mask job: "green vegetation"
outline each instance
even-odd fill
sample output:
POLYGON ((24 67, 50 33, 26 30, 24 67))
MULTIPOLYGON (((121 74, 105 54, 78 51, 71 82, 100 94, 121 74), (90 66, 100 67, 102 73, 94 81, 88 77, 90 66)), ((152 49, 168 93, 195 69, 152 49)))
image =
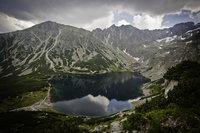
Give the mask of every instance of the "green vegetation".
POLYGON ((151 92, 149 92, 153 95, 155 95, 161 93, 162 89, 162 86, 158 84, 152 84, 149 88, 151 92))
POLYGON ((107 117, 103 117, 95 118, 91 118, 86 121, 85 120, 85 124, 86 124, 93 127, 95 126, 99 126, 98 125, 107 123, 108 124, 115 120, 117 117, 118 116, 109 116, 107 117))
POLYGON ((15 77, 11 77, 3 79, 0 80, 0 99, 3 99, 9 97, 18 96, 23 93, 32 91, 36 91, 40 90, 46 86, 48 86, 48 83, 47 83, 45 78, 44 77, 40 77, 40 75, 37 76, 37 77, 34 75, 26 75, 28 76, 15 77))
POLYGON ((144 127, 145 129, 145 127, 147 123, 147 119, 146 118, 141 115, 143 114, 137 113, 130 115, 128 118, 123 124, 124 129, 127 130, 131 131, 132 130, 142 130, 144 127))
POLYGON ((149 82, 148 85, 143 89, 147 89, 149 92, 145 95, 142 96, 141 99, 146 99, 160 94, 164 92, 163 86, 164 88, 165 85, 165 80, 162 78, 157 80, 149 82))
POLYGON ((94 118, 75 116, 66 115, 58 113, 48 112, 42 111, 44 112, 38 111, 20 111, 18 112, 14 112, 0 113, 0 131, 1 133, 8 132, 12 132, 21 133, 25 132, 36 133, 34 132, 41 133, 45 132, 52 133, 77 133, 82 132, 80 133, 86 132, 84 133, 90 132, 90 130, 95 128, 95 127, 104 124, 102 125, 107 125, 107 128, 109 128, 110 124, 111 123, 118 118, 116 116, 100 117, 94 118))
POLYGON ((52 69, 49 69, 50 64, 46 64, 46 59, 45 55, 42 55, 39 60, 35 61, 29 64, 31 65, 28 67, 33 68, 34 71, 35 69, 35 73, 33 74, 37 74, 35 75, 42 73, 44 75, 51 75, 55 73, 52 69))
POLYGON ((74 64, 74 66, 80 67, 82 68, 86 68, 91 71, 96 71, 98 72, 102 70, 107 70, 109 68, 113 71, 119 71, 123 68, 120 68, 116 66, 115 67, 114 61, 111 61, 98 54, 99 55, 97 55, 91 59, 86 62, 80 61, 74 64))
POLYGON ((37 102, 42 99, 44 99, 47 95, 47 88, 42 89, 44 90, 38 91, 28 92, 21 94, 23 95, 18 96, 5 99, 0 103, 0 112, 4 112, 10 110, 16 109, 17 108, 29 106, 37 102))
POLYGON ((76 63, 73 65, 79 67, 84 68, 85 67, 86 68, 93 71, 99 70, 103 70, 107 68, 109 64, 107 63, 105 59, 103 59, 101 55, 99 55, 95 56, 95 57, 91 59, 86 62, 82 62, 82 61, 76 63))
MULTIPOLYGON (((157 133, 169 133, 185 132, 200 133, 200 98, 199 100, 200 94, 200 64, 193 62, 186 61, 170 69, 164 76, 165 79, 171 80, 175 80, 179 81, 177 86, 172 90, 168 94, 168 98, 165 97, 160 85, 165 81, 163 79, 155 82, 151 87, 153 92, 157 94, 157 96, 148 101, 148 99, 145 104, 135 108, 135 113, 131 112, 131 114, 127 113, 127 114, 120 118, 118 115, 107 117, 94 118, 69 116, 67 115, 49 112, 12 112, 0 113, 0 132, 21 132, 19 133, 28 132, 68 132, 66 133, 75 132, 89 132, 96 127, 103 125, 107 126, 101 130, 107 130, 110 126, 113 121, 120 121, 124 118, 123 125, 124 130, 131 132, 135 130, 143 132, 157 133)), ((22 99, 19 103, 14 105, 18 107, 22 105, 20 104, 26 105, 31 104, 40 99, 44 97, 47 91, 43 86, 44 90, 40 89, 36 89, 37 87, 41 87, 46 82, 36 82, 37 77, 31 76, 33 77, 23 77, 25 81, 29 81, 24 84, 25 87, 27 83, 28 84, 32 84, 34 80, 38 85, 35 90, 32 88, 25 91, 19 96, 8 98, 4 105, 12 105, 12 102, 22 99)), ((19 81, 14 83, 22 86, 22 83, 19 81)))
POLYGON ((41 75, 36 75, 32 74, 32 75, 23 76, 19 77, 11 77, 3 79, 0 80, 0 111, 7 111, 11 109, 15 109, 19 107, 29 106, 35 102, 39 101, 39 100, 44 98, 47 94, 47 90, 46 88, 48 85, 46 78, 41 75))
POLYGON ((0 115, 0 132, 3 133, 9 132, 24 133, 28 133, 26 132, 33 133, 48 133, 46 132, 51 133, 78 133, 87 132, 89 131, 85 129, 80 127, 79 128, 79 124, 83 122, 83 118, 79 117, 74 117, 68 116, 61 114, 46 112, 33 112, 24 111, 20 112, 16 112, 2 113, 0 115))
POLYGON ((173 67, 167 71, 167 72, 164 76, 165 79, 172 80, 182 81, 184 80, 186 81, 191 78, 193 79, 195 78, 199 78, 200 74, 200 67, 199 63, 195 62, 187 61, 183 61, 183 62, 179 64, 174 67, 173 67))
POLYGON ((142 105, 136 108, 136 113, 129 116, 127 120, 123 123, 124 129, 129 131, 136 130, 155 133, 156 132, 200 132, 200 98, 199 100, 200 94, 200 64, 195 62, 185 61, 172 68, 164 75, 165 79, 171 80, 175 80, 179 81, 178 85, 172 90, 168 94, 168 98, 165 98, 163 93, 142 105))

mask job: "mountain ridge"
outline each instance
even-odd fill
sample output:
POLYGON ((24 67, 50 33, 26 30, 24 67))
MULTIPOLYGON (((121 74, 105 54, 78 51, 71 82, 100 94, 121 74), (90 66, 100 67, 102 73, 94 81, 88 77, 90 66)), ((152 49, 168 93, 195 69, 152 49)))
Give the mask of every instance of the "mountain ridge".
MULTIPOLYGON (((7 65, 10 64, 13 70, 20 66, 19 70, 24 67, 25 74, 33 73, 31 69, 41 69, 39 72, 44 72, 42 69, 49 68, 44 71, 50 70, 49 72, 62 70, 60 72, 71 72, 76 71, 97 72, 101 71, 100 73, 104 71, 106 72, 110 71, 114 71, 114 69, 122 70, 123 69, 125 70, 130 68, 135 62, 133 58, 118 50, 109 45, 107 45, 102 42, 97 38, 93 37, 91 32, 83 29, 64 25, 49 21, 43 23, 24 30, 3 34, 0 35, 1 49, 1 58, 0 62, 1 69, 6 69, 10 66, 7 65), (100 60, 101 64, 98 64, 100 60), (69 70, 73 68, 75 70, 69 70)), ((20 76, 18 72, 16 73, 20 76)))
MULTIPOLYGON (((102 30, 97 29, 93 31, 94 35, 99 38, 105 42, 110 44, 129 54, 141 63, 146 69, 141 68, 141 72, 146 76, 154 80, 161 78, 168 68, 184 60, 196 60, 195 56, 198 57, 198 52, 190 52, 190 54, 183 49, 187 49, 190 51, 198 51, 198 48, 193 47, 187 43, 192 41, 196 44, 193 45, 198 45, 198 39, 194 40, 189 39, 185 40, 184 37, 190 31, 194 31, 198 32, 200 25, 193 22, 187 22, 185 23, 181 23, 177 24, 172 27, 163 29, 153 30, 140 30, 133 28, 133 30, 130 28, 127 31, 126 26, 114 27, 115 26, 102 30)), ((196 38, 199 38, 198 33, 196 34, 191 34, 191 36, 196 35, 196 38)), ((130 25, 127 27, 133 27, 130 25)))
MULTIPOLYGON (((139 132, 198 132, 200 123, 199 114, 199 75, 200 65, 196 62, 200 62, 200 28, 191 26, 183 26, 187 29, 178 30, 182 23, 171 28, 175 32, 171 33, 170 29, 150 31, 146 30, 142 31, 135 29, 132 30, 124 26, 114 29, 110 28, 107 32, 97 35, 103 31, 97 30, 95 34, 86 30, 68 26, 61 25, 51 22, 47 22, 22 31, 0 35, 0 97, 1 101, 0 112, 1 118, 0 130, 4 132, 15 131, 31 131, 39 131, 42 129, 52 132, 113 132, 117 131, 122 132, 134 131, 139 132), (96 95, 103 94, 114 94, 118 95, 123 93, 127 95, 134 94, 134 92, 126 90, 127 86, 122 87, 118 85, 126 82, 136 84, 128 79, 135 78, 143 83, 147 83, 142 88, 144 96, 129 101, 134 105, 133 109, 118 113, 111 116, 94 118, 83 116, 75 116, 62 114, 53 112, 55 110, 52 105, 52 95, 58 92, 71 96, 74 90, 84 96, 87 89, 93 89, 96 95), (138 72, 122 76, 115 75, 110 78, 108 72, 114 72, 129 71, 129 70, 138 72), (56 91, 50 82, 53 78, 61 90, 56 91), (109 92, 106 88, 117 85, 121 91, 117 91, 114 86, 109 92), (139 43, 134 41, 134 37, 138 37, 139 43), (150 83, 145 77, 152 78, 150 83), (84 77, 96 79, 96 83, 92 80, 84 77), (103 75, 102 79, 103 83, 98 77, 103 75), (81 75, 85 78, 76 78, 81 75), (79 74, 80 73, 86 73, 90 75, 79 74), (70 77, 67 73, 72 73, 70 77), (93 86, 90 88, 88 83, 93 86), (180 63, 185 60, 191 60, 180 63), (144 78, 147 80, 143 82, 144 78), (179 65, 172 67, 177 64, 179 65)), ((130 87, 134 90, 139 88, 130 87)), ((75 94, 73 98, 78 98, 75 94)))
MULTIPOLYGON (((10 71, 14 75, 20 75, 18 76, 29 74, 33 72, 37 72, 41 73, 46 68, 47 73, 55 73, 56 71, 59 73, 65 72, 80 73, 102 73, 116 71, 124 71, 128 70, 135 71, 141 71, 144 75, 153 79, 159 79, 168 68, 181 61, 190 58, 184 51, 180 44, 184 44, 186 47, 190 47, 183 39, 187 32, 196 29, 198 32, 199 25, 192 22, 182 23, 177 24, 169 28, 153 30, 141 30, 130 25, 117 26, 113 25, 108 28, 102 30, 98 28, 91 32, 82 28, 79 28, 50 21, 47 21, 24 30, 1 34, 0 35, 0 56, 1 54, 0 63, 1 69, 0 76, 10 76, 10 71), (175 49, 179 50, 180 55, 177 52, 168 56, 171 51, 172 54, 175 49), (174 57, 174 56, 181 59, 177 62, 174 57), (183 58, 184 53, 188 56, 183 58), (173 55, 173 57, 169 56, 173 55)), ((195 51, 195 48, 188 48, 192 51, 195 51)), ((198 53, 194 56, 198 56, 198 53)))

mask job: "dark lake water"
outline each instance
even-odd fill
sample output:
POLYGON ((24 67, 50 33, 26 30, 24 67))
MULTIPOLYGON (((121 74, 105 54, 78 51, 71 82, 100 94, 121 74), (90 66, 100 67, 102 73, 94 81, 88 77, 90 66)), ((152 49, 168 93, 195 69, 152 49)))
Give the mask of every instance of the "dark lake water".
POLYGON ((149 80, 142 76, 136 73, 128 72, 121 72, 119 73, 95 74, 96 75, 76 74, 68 74, 61 76, 57 76, 53 78, 49 81, 51 85, 55 88, 51 94, 54 107, 55 110, 69 114, 81 115, 94 116, 103 116, 108 115, 132 108, 132 104, 127 101, 130 99, 136 98, 142 95, 142 91, 138 88, 143 84, 149 81, 149 80))

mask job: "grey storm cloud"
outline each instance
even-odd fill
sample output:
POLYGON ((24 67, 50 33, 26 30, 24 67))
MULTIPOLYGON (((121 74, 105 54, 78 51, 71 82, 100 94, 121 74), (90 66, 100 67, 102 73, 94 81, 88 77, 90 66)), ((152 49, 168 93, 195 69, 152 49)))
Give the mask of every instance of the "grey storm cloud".
POLYGON ((101 3, 102 2, 95 1, 97 2, 86 0, 57 0, 33 0, 19 0, 15 1, 11 0, 0 0, 0 12, 2 12, 8 15, 16 18, 22 20, 43 20, 55 18, 56 19, 61 20, 61 22, 67 18, 71 23, 74 19, 76 23, 83 23, 86 21, 90 21, 91 19, 95 19, 103 16, 107 14, 105 14, 108 10, 106 9, 106 5, 101 3))
POLYGON ((182 10, 181 12, 172 14, 168 14, 163 17, 163 20, 162 25, 166 27, 170 27, 178 23, 184 22, 188 22, 191 21, 197 23, 199 23, 200 21, 200 11, 196 12, 192 12, 191 10, 182 10))
MULTIPOLYGON (((68 15, 68 12, 71 13, 73 12, 82 15, 87 18, 102 15, 107 11, 108 11, 108 7, 112 7, 119 6, 123 8, 131 9, 136 11, 147 12, 154 14, 158 14, 169 13, 173 11, 177 11, 183 8, 184 7, 196 8, 200 7, 200 1, 198 0, 122 0, 69 0, 15 0, 17 1, 9 0, 0 0, 0 11, 6 14, 11 15, 17 18, 27 20, 37 18, 37 17, 41 18, 46 17, 52 13, 53 12, 58 15, 59 15, 59 13, 68 15), (61 13, 60 11, 66 11, 61 13), (94 11, 95 12, 90 12, 90 11, 94 11), (84 14, 87 13, 89 14, 84 14), (96 15, 94 14, 97 13, 96 15)), ((69 15, 69 16, 73 18, 73 14, 69 15)))
MULTIPOLYGON (((159 15, 179 11, 183 8, 196 9, 200 7, 200 0, 0 0, 0 13, 23 21, 30 21, 34 23, 38 23, 49 20, 58 22, 60 23, 73 25, 78 27, 82 27, 86 24, 89 24, 98 19, 104 17, 109 16, 109 14, 115 10, 127 10, 131 12, 138 13, 148 13, 152 15, 159 15)), ((7 22, 7 28, 9 25, 7 22)))

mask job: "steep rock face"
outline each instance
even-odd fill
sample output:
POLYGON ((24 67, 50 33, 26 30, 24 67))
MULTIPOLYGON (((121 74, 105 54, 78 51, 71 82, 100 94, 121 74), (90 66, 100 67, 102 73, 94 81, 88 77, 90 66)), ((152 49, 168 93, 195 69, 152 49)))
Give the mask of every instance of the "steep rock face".
POLYGON ((167 29, 155 30, 140 30, 129 25, 127 26, 122 26, 118 27, 114 26, 114 25, 107 29, 102 30, 98 29, 94 30, 93 33, 95 36, 101 39, 105 42, 109 43, 118 48, 122 50, 127 54, 130 55, 143 65, 143 69, 141 66, 141 71, 145 76, 149 77, 153 80, 161 78, 168 68, 184 60, 198 60, 199 56, 199 37, 200 39, 199 30, 199 24, 195 25, 192 21, 187 23, 181 23, 167 29))
POLYGON ((169 29, 151 30, 141 30, 134 27, 130 25, 123 25, 119 27, 113 25, 107 29, 101 30, 102 29, 97 29, 93 31, 94 36, 102 40, 106 43, 109 43, 123 51, 127 54, 129 55, 129 54, 138 61, 143 63, 144 64, 148 64, 150 58, 152 58, 159 49, 160 48, 159 45, 156 40, 166 38, 164 37, 169 37, 173 36, 169 29))
POLYGON ((166 98, 168 97, 168 92, 174 89, 174 87, 178 85, 178 81, 175 81, 171 80, 173 81, 168 81, 167 85, 165 85, 167 86, 162 89, 164 89, 164 93, 166 98))
MULTIPOLYGON (((152 57, 149 58, 148 62, 145 63, 148 65, 145 65, 151 67, 147 70, 149 71, 143 71, 144 75, 149 76, 153 79, 157 79, 163 76, 163 75, 167 70, 169 68, 179 63, 184 60, 199 61, 200 53, 200 29, 198 28, 196 29, 187 31, 187 32, 179 36, 168 37, 160 40, 157 40, 157 43, 159 48, 152 57)), ((148 49, 149 51, 152 49, 148 49)))
POLYGON ((94 37, 92 33, 86 30, 64 25, 49 21, 32 27, 25 30, 8 33, 0 35, 0 76, 4 77, 12 75, 20 75, 18 76, 29 74, 34 72, 47 74, 54 73, 67 72, 94 73, 101 73, 105 72, 125 70, 129 70, 138 65, 132 57, 115 48, 108 44, 103 43, 102 41, 94 37))
POLYGON ((170 28, 169 28, 173 35, 181 35, 190 30, 192 30, 196 28, 198 27, 196 27, 194 22, 187 22, 185 23, 181 23, 177 24, 170 28))
MULTIPOLYGON (((104 30, 98 29, 93 30, 93 34, 100 39, 106 43, 109 43, 116 47, 117 47, 123 50, 125 49, 130 50, 135 48, 140 49, 141 44, 143 43, 150 42, 157 39, 162 38, 168 35, 169 35, 169 33, 168 29, 158 30, 152 30, 154 31, 148 30, 141 30, 134 27, 130 25, 123 25, 119 27, 112 25, 112 26, 104 30)), ((131 55, 134 55, 135 53, 134 51, 130 51, 131 55)))
POLYGON ((63 25, 49 21, 32 27, 25 30, 8 33, 0 35, 0 77, 5 77, 13 75, 24 75, 36 72, 37 73, 47 74, 68 72, 73 73, 103 73, 107 72, 139 69, 144 75, 154 80, 160 78, 166 71, 170 67, 184 60, 195 60, 199 61, 199 32, 200 28, 199 24, 195 24, 192 22, 178 24, 168 29, 152 30, 141 30, 129 25, 125 25, 118 27, 114 25, 104 30, 96 29, 94 31, 90 32, 86 30, 69 26, 63 25))

